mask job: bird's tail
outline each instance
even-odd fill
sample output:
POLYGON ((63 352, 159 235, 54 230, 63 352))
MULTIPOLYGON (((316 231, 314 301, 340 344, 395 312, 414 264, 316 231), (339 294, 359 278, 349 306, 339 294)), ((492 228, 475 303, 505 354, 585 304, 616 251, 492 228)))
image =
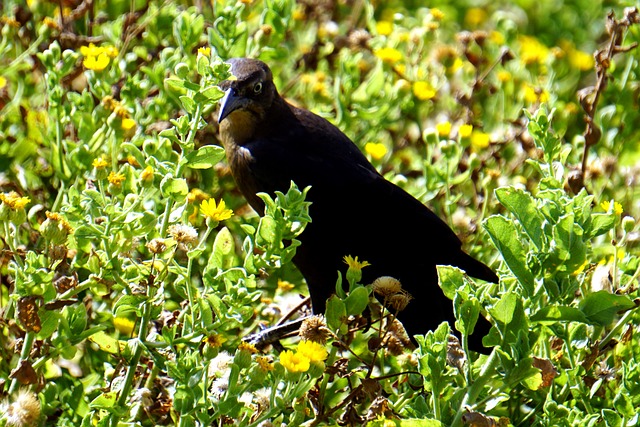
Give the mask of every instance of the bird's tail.
POLYGON ((472 257, 464 252, 460 252, 455 263, 452 264, 465 271, 469 276, 489 282, 494 283, 498 283, 499 279, 498 277, 488 266, 472 257))

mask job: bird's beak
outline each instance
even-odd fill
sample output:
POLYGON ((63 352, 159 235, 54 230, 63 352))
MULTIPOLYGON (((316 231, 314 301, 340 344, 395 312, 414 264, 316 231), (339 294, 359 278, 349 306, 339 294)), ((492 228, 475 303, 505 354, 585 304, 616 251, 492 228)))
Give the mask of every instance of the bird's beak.
POLYGON ((244 98, 238 95, 236 89, 232 88, 227 89, 223 98, 221 102, 221 107, 218 119, 218 123, 220 123, 230 114, 234 111, 244 106, 244 98))

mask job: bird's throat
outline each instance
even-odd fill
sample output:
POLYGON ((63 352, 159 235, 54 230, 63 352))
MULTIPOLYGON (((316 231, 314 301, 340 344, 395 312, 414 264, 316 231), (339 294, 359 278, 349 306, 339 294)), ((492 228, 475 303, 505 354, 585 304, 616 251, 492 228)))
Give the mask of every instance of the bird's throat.
POLYGON ((228 150, 234 146, 242 146, 253 139, 256 134, 258 119, 254 113, 246 110, 237 110, 232 113, 220 123, 220 132, 222 141, 224 146, 228 150))

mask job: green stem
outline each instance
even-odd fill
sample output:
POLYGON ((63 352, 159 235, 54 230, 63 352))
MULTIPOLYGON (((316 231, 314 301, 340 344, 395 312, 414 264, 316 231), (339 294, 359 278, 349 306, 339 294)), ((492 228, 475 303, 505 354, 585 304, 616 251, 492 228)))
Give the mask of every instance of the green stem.
MULTIPOLYGON (((573 382, 574 377, 571 375, 567 375, 567 381, 570 385, 570 388, 576 389, 580 391, 578 396, 576 396, 578 400, 582 402, 585 408, 589 413, 593 412, 589 402, 585 399, 585 395, 588 395, 588 393, 585 389, 583 381, 573 382)), ((570 344, 566 343, 565 344, 567 358, 569 361, 572 371, 577 372, 578 367, 570 344)), ((565 331, 564 333, 565 337, 570 337, 568 323, 565 327, 565 331)))
MULTIPOLYGON (((66 168, 63 143, 63 132, 61 107, 59 105, 55 110, 56 119, 55 126, 55 134, 57 151, 58 157, 58 161, 60 165, 60 178, 62 182, 66 177, 66 168)), ((52 164, 56 164, 53 161, 52 164)))
POLYGON ((4 70, 5 74, 10 74, 10 71, 24 60, 29 56, 30 56, 37 51, 40 44, 44 41, 47 36, 41 33, 36 40, 24 51, 9 64, 4 70))
MULTIPOLYGON (((25 336, 23 346, 18 364, 19 367, 22 363, 22 362, 27 360, 31 352, 32 347, 35 340, 35 333, 31 331, 28 331, 25 336)), ((10 395, 16 392, 19 386, 19 382, 17 378, 13 378, 10 386, 9 393, 10 395)))
POLYGON ((15 227, 15 232, 13 236, 11 236, 10 223, 8 220, 4 220, 4 224, 5 242, 7 243, 15 261, 19 265, 20 275, 24 270, 25 266, 17 250, 19 243, 17 236, 18 232, 17 227, 15 227))
MULTIPOLYGON (((142 343, 142 341, 147 334, 147 330, 151 315, 151 309, 152 305, 150 300, 151 296, 151 290, 147 288, 147 294, 148 300, 144 303, 143 314, 140 320, 140 324, 138 334, 138 338, 139 342, 135 349, 134 354, 129 364, 127 372, 117 404, 118 407, 123 408, 126 406, 127 400, 132 389, 135 376, 138 365, 145 347, 142 343)), ((110 423, 111 427, 116 427, 118 423, 118 416, 116 413, 112 413, 110 423)))
POLYGON ((489 381, 499 361, 496 350, 494 349, 483 366, 479 376, 467 389, 467 393, 465 395, 453 421, 450 427, 462 427, 462 417, 467 411, 467 407, 474 405, 483 388, 489 381))

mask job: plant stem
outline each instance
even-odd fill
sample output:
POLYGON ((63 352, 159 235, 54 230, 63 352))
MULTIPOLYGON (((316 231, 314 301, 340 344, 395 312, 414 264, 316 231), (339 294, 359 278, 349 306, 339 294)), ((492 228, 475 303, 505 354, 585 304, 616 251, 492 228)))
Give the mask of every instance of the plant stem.
MULTIPOLYGON (((138 334, 138 338, 139 342, 135 349, 134 354, 129 365, 125 379, 116 405, 121 408, 125 407, 129 394, 132 388, 136 370, 142 355, 144 348, 142 341, 147 334, 147 329, 151 314, 151 308, 152 304, 150 300, 151 296, 151 291, 148 287, 147 292, 148 301, 144 302, 143 314, 140 320, 140 324, 138 334)), ((110 423, 111 427, 116 427, 118 423, 118 416, 116 413, 112 413, 110 423)))
MULTIPOLYGON (((33 344, 35 340, 35 333, 31 331, 28 331, 25 336, 21 353, 19 362, 18 363, 18 367, 25 361, 29 358, 33 344)), ((9 390, 10 395, 16 392, 19 386, 19 382, 17 378, 13 378, 9 390)))
POLYGON ((453 421, 451 427, 462 427, 462 418, 468 406, 472 406, 476 401, 486 383, 490 380, 490 376, 498 363, 497 351, 494 349, 483 366, 479 376, 467 389, 467 393, 465 395, 453 421))

